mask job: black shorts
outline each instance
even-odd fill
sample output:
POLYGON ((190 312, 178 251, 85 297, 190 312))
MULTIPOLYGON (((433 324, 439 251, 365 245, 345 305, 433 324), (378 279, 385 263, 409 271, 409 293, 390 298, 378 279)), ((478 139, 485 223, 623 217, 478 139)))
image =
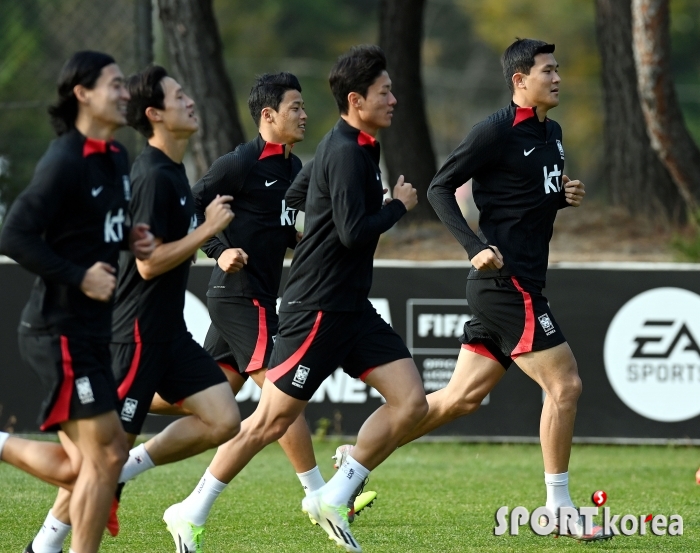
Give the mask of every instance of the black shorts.
POLYGON ((234 297, 208 298, 207 302, 212 323, 205 339, 204 348, 224 368, 237 371, 244 377, 249 373, 268 367, 275 337, 278 331, 278 318, 275 304, 264 304, 254 299, 234 297))
POLYGON ((173 341, 160 343, 111 343, 112 361, 112 368, 117 384, 117 391, 119 400, 118 411, 125 431, 132 434, 139 434, 149 410, 153 397, 156 392, 166 401, 172 404, 179 403, 187 398, 212 386, 226 382, 225 376, 212 358, 188 333, 173 341))
POLYGON ((38 420, 41 431, 58 430, 61 423, 71 420, 90 418, 117 409, 116 385, 111 371, 109 342, 100 343, 88 338, 80 338, 49 334, 31 334, 19 333, 19 347, 22 358, 38 374, 44 389, 45 397, 38 420))
POLYGON ((541 294, 541 288, 522 279, 510 278, 479 279, 467 280, 466 297, 474 317, 464 325, 464 333, 460 339, 463 344, 473 347, 472 351, 485 355, 479 345, 489 352, 503 367, 508 369, 509 361, 524 353, 549 349, 566 342, 565 338, 550 309, 546 298, 541 294))
POLYGON ((401 337, 377 313, 370 304, 363 312, 335 312, 305 311, 281 313, 280 326, 270 361, 270 367, 266 375, 280 390, 297 399, 308 401, 324 380, 340 366, 349 376, 363 380, 374 368, 401 359, 412 358, 401 337))

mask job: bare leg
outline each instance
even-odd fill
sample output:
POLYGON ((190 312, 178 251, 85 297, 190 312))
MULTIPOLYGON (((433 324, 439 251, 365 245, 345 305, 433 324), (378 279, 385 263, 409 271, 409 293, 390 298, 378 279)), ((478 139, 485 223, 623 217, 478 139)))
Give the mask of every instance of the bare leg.
MULTIPOLYGON (((303 411, 289 427, 282 437, 278 441, 293 467, 296 473, 304 473, 315 468, 317 465, 313 448, 310 431, 303 411)), ((266 369, 261 369, 250 374, 251 378, 262 388, 265 381, 266 369)))
POLYGON ((69 421, 62 424, 63 430, 80 452, 82 457, 80 471, 74 486, 69 510, 73 528, 71 548, 78 553, 97 553, 102 537, 116 487, 119 474, 128 454, 126 439, 116 412, 112 411, 92 418, 69 421))
POLYGON ((578 398, 583 390, 575 359, 567 343, 565 343, 550 349, 521 355, 515 361, 523 371, 542 387, 547 395, 543 406, 540 424, 540 434, 545 472, 553 474, 567 472, 571 450, 571 446, 578 398))
POLYGON ((497 362, 486 357, 467 350, 461 349, 453 374, 447 386, 426 396, 429 407, 428 413, 408 435, 402 440, 400 445, 404 445, 459 417, 470 414, 477 410, 486 396, 496 385, 505 374, 505 369, 497 362))
POLYGON ((428 413, 428 408, 422 382, 413 360, 409 358, 400 360, 378 367, 367 376, 365 382, 379 391, 387 401, 369 417, 360 430, 352 456, 356 461, 369 470, 373 470, 392 453, 407 434, 428 413))
POLYGON ((238 433, 240 422, 240 414, 229 384, 221 383, 188 397, 183 403, 184 409, 194 414, 175 421, 145 444, 145 448, 155 465, 161 465, 185 459, 224 443, 238 433))
POLYGON ((290 426, 301 414, 307 402, 293 398, 280 390, 271 381, 265 380, 262 389, 260 401, 254 413, 242 422, 240 434, 218 448, 217 452, 209 467, 210 473, 218 480, 225 483, 229 483, 250 461, 253 457, 267 445, 281 438, 290 426))

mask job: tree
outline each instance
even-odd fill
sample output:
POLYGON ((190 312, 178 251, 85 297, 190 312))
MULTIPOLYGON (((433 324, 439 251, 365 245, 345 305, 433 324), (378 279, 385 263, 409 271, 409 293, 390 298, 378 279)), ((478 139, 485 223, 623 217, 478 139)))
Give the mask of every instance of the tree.
POLYGON ((174 74, 197 103, 197 111, 200 123, 200 131, 192 137, 193 150, 198 173, 202 175, 216 159, 245 140, 238 116, 233 90, 225 70, 222 53, 223 49, 212 6, 212 0, 158 0, 160 16, 163 26, 169 58, 174 74))
POLYGON ((631 213, 653 219, 671 221, 681 221, 684 212, 682 200, 668 172, 657 156, 648 137, 637 86, 637 77, 632 44, 632 15, 631 0, 596 0, 596 26, 599 50, 602 60, 602 76, 604 99, 604 151, 603 170, 613 204, 624 207, 631 213))
POLYGON ((676 186, 691 219, 699 220, 698 199, 700 195, 700 151, 686 128, 676 93, 670 67, 670 31, 669 0, 632 0, 633 44, 640 103, 652 148, 667 170, 676 186))
POLYGON ((420 201, 413 214, 406 222, 416 221, 437 220, 436 215, 426 200, 427 189, 436 171, 436 163, 427 122, 421 73, 421 49, 425 0, 380 0, 380 44, 387 57, 389 74, 392 80, 392 89, 398 100, 392 125, 381 132, 381 140, 389 175, 389 182, 393 185, 401 174, 418 190, 420 201))

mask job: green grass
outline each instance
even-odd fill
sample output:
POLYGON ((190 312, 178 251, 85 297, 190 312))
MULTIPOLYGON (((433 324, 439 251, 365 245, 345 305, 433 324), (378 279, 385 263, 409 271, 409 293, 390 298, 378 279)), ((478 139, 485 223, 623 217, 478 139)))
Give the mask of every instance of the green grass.
MULTIPOLYGON (((529 445, 447 444, 418 443, 402 448, 372 474, 371 487, 379 492, 378 502, 353 525, 353 532, 366 552, 539 552, 567 550, 644 552, 655 551, 682 552, 700 551, 700 487, 695 484, 694 473, 700 461, 700 450, 692 447, 656 447, 574 446, 571 467, 571 494, 577 505, 591 505, 590 496, 596 489, 606 490, 612 513, 683 515, 685 535, 657 537, 648 532, 646 536, 618 537, 606 543, 586 545, 570 540, 536 536, 523 526, 520 536, 493 536, 494 512, 502 505, 522 505, 531 510, 545 502, 540 447, 529 445)), ((287 460, 276 444, 265 449, 219 498, 207 525, 204 548, 207 553, 252 552, 335 552, 340 551, 300 511, 301 488, 287 460)), ((212 458, 211 452, 180 463, 152 470, 125 486, 120 513, 122 532, 118 538, 105 537, 101 552, 171 552, 175 549, 161 519, 164 508, 188 495, 212 458)), ((53 501, 54 489, 8 466, 0 463, 0 534, 3 552, 20 552, 33 536, 53 501)), ((331 456, 337 443, 323 441, 315 445, 322 472, 328 478, 332 473, 331 456)))

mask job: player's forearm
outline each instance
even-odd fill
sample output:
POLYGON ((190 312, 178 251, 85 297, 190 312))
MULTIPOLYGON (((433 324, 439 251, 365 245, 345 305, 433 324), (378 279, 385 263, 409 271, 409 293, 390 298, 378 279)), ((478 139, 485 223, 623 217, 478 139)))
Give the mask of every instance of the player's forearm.
POLYGON ((488 247, 478 237, 468 225, 462 214, 454 195, 454 191, 450 191, 448 188, 436 185, 434 181, 430 186, 428 192, 428 199, 439 218, 466 251, 470 259, 488 247))
POLYGON ((181 239, 173 242, 158 244, 148 260, 136 260, 137 267, 141 277, 145 280, 149 280, 161 275, 173 269, 183 263, 191 259, 200 247, 212 236, 211 232, 207 226, 203 225, 181 239))
POLYGON ((342 213, 336 222, 341 242, 347 249, 352 249, 363 246, 376 239, 383 233, 390 229, 407 211, 403 203, 399 200, 395 199, 385 206, 378 212, 371 215, 364 215, 360 217, 342 217, 342 213))

